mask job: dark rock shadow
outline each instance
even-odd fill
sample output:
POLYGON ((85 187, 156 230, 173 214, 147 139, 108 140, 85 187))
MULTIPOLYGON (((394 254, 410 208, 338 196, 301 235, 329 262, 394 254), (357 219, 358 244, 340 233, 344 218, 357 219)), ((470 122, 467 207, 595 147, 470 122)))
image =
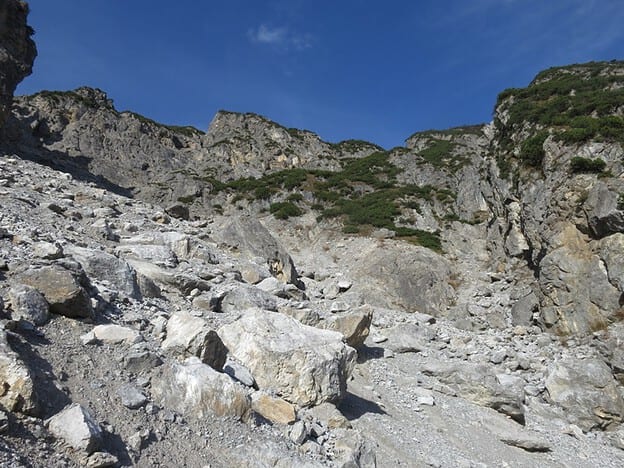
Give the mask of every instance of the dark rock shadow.
MULTIPOLYGON (((24 159, 47 166, 55 170, 71 174, 74 179, 92 183, 99 187, 125 197, 132 198, 133 194, 131 190, 118 185, 102 176, 94 174, 88 169, 93 158, 86 155, 72 156, 60 151, 47 149, 36 139, 36 132, 31 129, 28 120, 18 120, 14 115, 10 115, 4 127, 0 131, 0 149, 6 153, 13 153, 24 159)), ((49 144, 55 141, 53 135, 48 135, 45 142, 49 144)), ((56 140, 60 139, 59 135, 56 140)))
POLYGON ((339 405, 338 408, 345 417, 350 421, 355 420, 368 413, 385 415, 387 412, 381 408, 378 404, 349 392, 347 392, 345 397, 339 405))
POLYGON ((384 356, 384 348, 375 346, 371 347, 366 345, 364 345, 357 349, 358 353, 357 362, 361 364, 373 359, 382 359, 384 356))
POLYGON ((104 449, 118 458, 118 464, 114 466, 135 466, 136 461, 132 459, 122 438, 118 434, 114 434, 107 431, 103 431, 102 436, 102 445, 104 449))

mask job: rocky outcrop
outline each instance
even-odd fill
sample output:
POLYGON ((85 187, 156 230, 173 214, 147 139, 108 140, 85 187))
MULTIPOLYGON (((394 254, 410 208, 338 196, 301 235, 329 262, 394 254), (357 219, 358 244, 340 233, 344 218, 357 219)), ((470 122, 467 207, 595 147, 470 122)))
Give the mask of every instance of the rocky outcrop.
POLYGON ((596 427, 606 428, 615 427, 622 422, 624 415, 624 401, 608 366, 603 362, 597 359, 567 359, 552 364, 545 382, 546 388, 552 401, 564 408, 569 417, 584 430, 589 430, 596 427))
POLYGON ((406 244, 395 245, 392 249, 385 249, 381 246, 370 244, 363 250, 353 254, 357 256, 352 267, 353 276, 359 279, 349 292, 359 294, 366 303, 379 307, 398 308, 411 312, 421 312, 433 315, 445 315, 447 307, 451 304, 455 296, 455 292, 450 284, 451 266, 443 257, 427 249, 406 244))
POLYGON ((249 218, 239 218, 233 220, 217 233, 216 237, 227 246, 237 249, 245 255, 252 258, 259 258, 268 267, 271 274, 282 281, 299 285, 298 274, 292 259, 285 249, 257 219, 249 218))
POLYGON ((23 0, 7 0, 0 5, 0 127, 2 127, 10 111, 16 86, 27 76, 32 72, 32 66, 37 53, 35 45, 31 38, 34 30, 27 24, 28 6, 23 0))

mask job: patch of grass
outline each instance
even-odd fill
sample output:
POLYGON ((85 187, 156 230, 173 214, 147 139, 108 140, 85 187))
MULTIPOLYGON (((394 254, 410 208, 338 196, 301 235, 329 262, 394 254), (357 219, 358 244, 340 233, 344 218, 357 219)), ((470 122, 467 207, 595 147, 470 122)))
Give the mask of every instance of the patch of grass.
POLYGON ((395 229, 397 237, 403 238, 408 241, 426 248, 439 252, 443 252, 440 236, 438 232, 432 232, 416 229, 399 227, 395 229))
POLYGON ((266 200, 270 199, 273 192, 269 187, 262 185, 264 186, 259 186, 254 189, 254 195, 257 200, 266 200))
POLYGON ((298 202, 302 202, 303 200, 304 199, 302 194, 298 193, 292 193, 287 197, 287 201, 293 202, 294 203, 298 202))
POLYGON ((482 133, 484 125, 482 124, 478 124, 474 125, 464 125, 441 130, 437 129, 432 129, 421 131, 416 132, 406 139, 409 140, 415 138, 427 138, 425 137, 433 138, 437 138, 441 135, 448 136, 456 136, 468 134, 479 135, 482 133))

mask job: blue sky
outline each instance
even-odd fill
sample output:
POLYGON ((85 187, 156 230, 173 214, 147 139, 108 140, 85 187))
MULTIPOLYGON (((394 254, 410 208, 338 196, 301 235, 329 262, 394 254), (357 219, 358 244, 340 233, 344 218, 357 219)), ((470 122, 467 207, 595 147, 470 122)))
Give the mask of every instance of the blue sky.
POLYGON ((217 109, 260 113, 284 125, 312 130, 330 142, 351 138, 370 140, 387 148, 399 145, 414 131, 490 121, 496 95, 505 88, 525 86, 540 69, 565 64, 624 58, 624 7, 621 0, 438 0, 434 1, 280 0, 230 0, 226 2, 179 0, 30 0, 30 19, 39 51, 33 74, 18 87, 18 94, 30 94, 43 89, 65 90, 87 85, 104 89, 119 110, 132 110, 167 124, 192 125, 205 130, 217 109))

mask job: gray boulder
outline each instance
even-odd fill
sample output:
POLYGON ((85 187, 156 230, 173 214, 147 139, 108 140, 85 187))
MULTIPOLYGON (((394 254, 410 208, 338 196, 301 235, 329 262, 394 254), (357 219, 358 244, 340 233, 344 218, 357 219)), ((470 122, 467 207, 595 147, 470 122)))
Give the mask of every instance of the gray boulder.
POLYGON ((245 284, 240 284, 225 294, 220 304, 220 311, 226 313, 232 313, 251 308, 256 308, 273 311, 277 311, 277 303, 276 296, 259 288, 245 284))
POLYGON ((373 309, 369 306, 363 306, 356 309, 346 312, 334 314, 319 323, 317 327, 340 332, 348 345, 356 349, 361 347, 368 336, 370 331, 370 327, 373 317, 373 309))
POLYGON ((394 245, 392 249, 384 249, 371 242, 355 254, 357 258, 350 270, 355 280, 348 293, 358 293, 365 303, 380 307, 425 313, 438 316, 445 313, 447 306, 451 304, 455 297, 455 293, 450 283, 451 270, 449 262, 440 255, 428 249, 404 243, 394 245))
POLYGON ((193 316, 187 312, 181 311, 171 316, 167 323, 166 330, 167 337, 162 344, 162 349, 190 356, 196 356, 204 363, 219 371, 223 369, 227 356, 227 349, 224 345, 219 336, 208 324, 203 318, 193 316))
POLYGON ((459 396, 479 405, 492 408, 510 417, 520 423, 524 424, 524 409, 523 405, 525 397, 523 388, 525 383, 521 378, 511 379, 504 374, 498 374, 496 368, 490 365, 465 362, 444 362, 431 360, 425 363, 421 369, 424 374, 434 376, 441 382, 450 386, 459 396))
POLYGON ((396 353, 400 353, 419 352, 427 348, 429 342, 434 338, 436 333, 434 329, 426 325, 408 324, 403 324, 383 330, 383 335, 388 339, 382 345, 396 353))
POLYGON ((37 325, 44 325, 49 319, 50 315, 49 306, 42 294, 33 287, 22 284, 16 284, 9 290, 9 298, 11 302, 12 311, 12 317, 17 320, 21 319, 29 321, 37 325))
POLYGON ((102 251, 77 247, 73 247, 67 250, 81 265, 90 278, 94 279, 127 297, 139 299, 141 295, 135 272, 125 261, 111 254, 102 251))
POLYGON ((83 335, 83 342, 100 342, 110 344, 134 344, 143 340, 139 332, 133 329, 114 324, 105 324, 96 326, 87 335, 83 335))
POLYGON ((102 441, 102 431, 98 424, 91 414, 79 404, 72 404, 63 410, 47 420, 48 430, 56 437, 63 440, 76 450, 82 451, 91 454, 100 448, 102 441))
POLYGON ((174 363, 168 366, 161 376, 155 378, 152 387, 152 393, 155 399, 165 407, 192 418, 201 419, 207 415, 226 416, 244 420, 249 416, 251 405, 251 400, 244 387, 237 384, 227 375, 218 372, 195 357, 190 357, 182 363, 174 363))
POLYGON ((89 296, 79 281, 74 274, 68 270, 58 265, 52 265, 26 271, 19 276, 19 281, 36 289, 43 294, 50 307, 50 312, 73 318, 89 318, 93 316, 93 311, 89 296))
POLYGON ((221 230, 215 234, 219 241, 246 254, 251 259, 258 257, 264 258, 271 274, 280 280, 300 286, 301 284, 293 260, 285 249, 257 219, 251 218, 238 218, 232 221, 221 230))
POLYGON ((333 331, 321 330, 304 325, 292 318, 279 313, 251 309, 244 312, 241 318, 219 330, 219 334, 232 355, 249 369, 260 389, 273 390, 289 401, 301 406, 315 405, 327 401, 338 401, 343 397, 346 390, 346 382, 355 364, 356 351, 342 342, 342 334, 333 331))

